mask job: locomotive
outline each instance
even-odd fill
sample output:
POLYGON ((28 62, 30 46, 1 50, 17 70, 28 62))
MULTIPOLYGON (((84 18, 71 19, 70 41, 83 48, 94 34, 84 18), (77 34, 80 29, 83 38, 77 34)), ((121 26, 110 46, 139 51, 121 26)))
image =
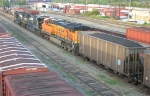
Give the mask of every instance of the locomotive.
POLYGON ((79 23, 75 23, 60 19, 52 17, 42 16, 38 14, 34 14, 30 11, 32 13, 24 12, 15 12, 14 19, 15 22, 24 27, 27 28, 36 34, 60 46, 76 55, 80 55, 85 58, 89 59, 90 61, 94 61, 98 64, 103 65, 105 68, 113 70, 115 73, 121 76, 126 79, 127 82, 130 82, 134 84, 138 84, 143 85, 149 90, 150 86, 149 80, 150 76, 148 73, 150 68, 149 65, 149 59, 150 55, 146 52, 149 51, 149 47, 145 47, 140 44, 140 43, 117 36, 96 31, 94 31, 89 27, 79 23))

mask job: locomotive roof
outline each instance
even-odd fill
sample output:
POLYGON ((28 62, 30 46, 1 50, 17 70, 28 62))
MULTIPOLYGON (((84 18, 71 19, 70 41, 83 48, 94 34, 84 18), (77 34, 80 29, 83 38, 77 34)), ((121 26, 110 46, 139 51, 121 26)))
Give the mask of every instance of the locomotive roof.
MULTIPOLYGON (((127 47, 144 47, 138 43, 131 40, 125 39, 127 38, 123 38, 116 36, 112 35, 99 32, 92 31, 94 32, 89 34, 89 35, 94 37, 97 38, 105 40, 111 42, 115 43, 119 45, 120 45, 127 47)), ((84 33, 87 34, 86 32, 82 32, 83 35, 84 33)))
POLYGON ((70 23, 66 28, 70 29, 71 30, 81 30, 83 26, 82 24, 78 23, 70 23))
POLYGON ((81 28, 83 25, 79 23, 75 23, 67 22, 58 22, 58 25, 62 26, 71 30, 81 30, 83 28, 81 28))

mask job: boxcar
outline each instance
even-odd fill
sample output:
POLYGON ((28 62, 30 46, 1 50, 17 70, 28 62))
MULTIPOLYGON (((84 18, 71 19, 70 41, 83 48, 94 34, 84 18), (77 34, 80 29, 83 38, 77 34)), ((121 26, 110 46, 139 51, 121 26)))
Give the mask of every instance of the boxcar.
POLYGON ((45 64, 41 63, 42 62, 38 59, 30 52, 20 43, 13 37, 0 37, 0 67, 1 65, 0 72, 0 95, 2 96, 6 96, 6 95, 5 91, 2 90, 6 90, 5 87, 3 79, 5 78, 5 76, 13 74, 32 73, 30 72, 43 72, 48 71, 47 66, 46 68, 45 64))
POLYGON ((0 96, 39 96, 43 95, 64 96, 82 96, 82 94, 74 88, 57 74, 56 72, 49 72, 49 71, 46 65, 44 64, 38 59, 20 43, 13 37, 0 37, 0 96))
POLYGON ((142 69, 143 68, 141 63, 137 63, 139 62, 138 56, 139 58, 139 51, 146 49, 144 47, 137 43, 130 40, 129 40, 119 37, 103 33, 92 31, 84 32, 86 31, 82 31, 78 34, 79 48, 79 53, 85 57, 86 58, 88 58, 97 62, 97 64, 101 64, 108 68, 112 69, 115 73, 117 73, 125 75, 128 79, 132 81, 134 77, 135 78, 139 78, 142 79, 142 71, 140 74, 139 70, 140 72, 142 69), (137 74, 139 74, 140 77, 137 77, 137 74))
POLYGON ((70 83, 68 83, 59 76, 56 72, 51 71, 49 72, 39 72, 33 73, 21 74, 9 75, 5 76, 4 81, 5 86, 6 90, 5 91, 6 95, 4 96, 83 96, 76 90, 68 84, 70 83))

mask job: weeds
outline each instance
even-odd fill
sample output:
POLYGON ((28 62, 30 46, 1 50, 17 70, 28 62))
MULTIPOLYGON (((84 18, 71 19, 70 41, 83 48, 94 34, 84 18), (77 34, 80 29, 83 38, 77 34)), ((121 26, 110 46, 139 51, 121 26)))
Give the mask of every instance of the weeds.
POLYGON ((103 78, 101 79, 106 78, 106 76, 99 74, 98 77, 103 78))
POLYGON ((104 75, 99 74, 99 75, 96 76, 98 77, 104 81, 106 83, 110 85, 123 85, 123 83, 121 83, 121 82, 117 80, 113 80, 109 79, 104 75))
POLYGON ((90 91, 86 91, 87 94, 91 96, 96 96, 95 92, 94 94, 93 91, 89 90, 90 91))
POLYGON ((132 92, 131 91, 128 91, 124 92, 124 95, 128 95, 132 92))

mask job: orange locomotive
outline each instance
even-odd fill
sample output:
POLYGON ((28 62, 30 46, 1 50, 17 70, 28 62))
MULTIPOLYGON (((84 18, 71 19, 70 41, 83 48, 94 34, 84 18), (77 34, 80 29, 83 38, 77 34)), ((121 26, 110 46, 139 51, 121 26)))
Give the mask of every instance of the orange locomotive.
POLYGON ((85 31, 89 29, 89 27, 85 26, 84 26, 81 24, 77 23, 73 23, 58 19, 50 18, 45 18, 43 23, 42 25, 42 29, 41 33, 43 37, 63 47, 63 48, 69 50, 67 51, 71 51, 75 54, 79 53, 77 52, 78 48, 78 32, 81 31, 85 31))

